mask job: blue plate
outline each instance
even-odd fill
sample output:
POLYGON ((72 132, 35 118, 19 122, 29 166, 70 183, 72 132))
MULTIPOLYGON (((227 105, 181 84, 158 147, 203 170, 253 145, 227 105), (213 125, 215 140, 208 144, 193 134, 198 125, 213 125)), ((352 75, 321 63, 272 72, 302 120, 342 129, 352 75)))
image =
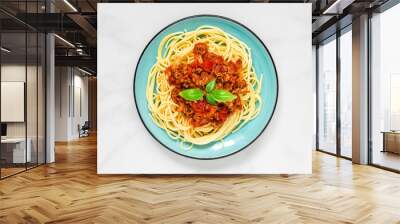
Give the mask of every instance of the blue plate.
POLYGON ((157 34, 147 45, 141 55, 138 63, 136 69, 134 81, 134 96, 137 109, 140 117, 145 127, 156 140, 168 149, 180 155, 197 159, 215 159, 228 156, 238 152, 248 146, 260 136, 267 126, 273 115, 277 101, 278 91, 278 81, 277 74, 274 63, 270 54, 266 47, 263 43, 253 32, 243 25, 228 18, 212 15, 198 15, 185 18, 175 22, 166 27, 157 34), (239 130, 226 136, 223 142, 218 141, 210 143, 206 145, 194 145, 191 150, 183 149, 180 142, 170 138, 164 130, 160 128, 153 122, 147 106, 146 93, 146 86, 148 74, 151 68, 156 62, 157 50, 162 39, 168 34, 180 31, 191 31, 203 25, 209 25, 218 27, 242 41, 251 49, 253 65, 258 77, 263 79, 261 96, 263 100, 261 111, 256 118, 249 122, 239 130))

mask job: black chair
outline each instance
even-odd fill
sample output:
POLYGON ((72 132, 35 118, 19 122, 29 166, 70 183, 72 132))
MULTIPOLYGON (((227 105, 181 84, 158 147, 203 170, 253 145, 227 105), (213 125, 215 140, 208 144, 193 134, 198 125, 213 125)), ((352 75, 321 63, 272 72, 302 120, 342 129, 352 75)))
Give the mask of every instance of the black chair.
POLYGON ((80 128, 80 125, 78 125, 79 134, 79 138, 83 137, 87 137, 89 134, 90 124, 89 126, 89 121, 85 121, 85 122, 80 128))

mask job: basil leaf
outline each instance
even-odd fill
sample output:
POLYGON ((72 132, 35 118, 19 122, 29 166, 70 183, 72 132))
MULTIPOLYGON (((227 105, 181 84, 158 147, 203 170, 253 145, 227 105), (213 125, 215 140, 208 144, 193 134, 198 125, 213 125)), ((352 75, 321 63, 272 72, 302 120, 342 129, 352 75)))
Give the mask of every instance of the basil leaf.
POLYGON ((221 89, 215 89, 217 90, 213 90, 210 94, 217 102, 223 102, 221 103, 228 102, 233 101, 237 97, 228 91, 221 89))
POLYGON ((192 89, 188 89, 182 90, 179 94, 180 96, 186 100, 190 101, 194 101, 201 100, 203 96, 203 91, 197 88, 190 88, 192 89))
POLYGON ((217 103, 217 102, 213 96, 212 94, 207 94, 206 97, 207 102, 212 105, 216 105, 217 103))
POLYGON ((213 79, 213 80, 207 83, 206 88, 206 92, 208 93, 212 91, 212 89, 213 91, 216 85, 216 79, 213 79))

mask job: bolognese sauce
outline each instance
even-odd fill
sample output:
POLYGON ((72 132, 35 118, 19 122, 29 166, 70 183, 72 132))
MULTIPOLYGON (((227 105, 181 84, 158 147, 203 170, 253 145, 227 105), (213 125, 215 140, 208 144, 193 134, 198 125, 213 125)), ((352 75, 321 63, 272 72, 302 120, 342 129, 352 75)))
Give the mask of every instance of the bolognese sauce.
POLYGON ((186 119, 188 119, 190 123, 193 127, 199 127, 210 123, 214 126, 221 126, 232 113, 242 109, 242 103, 239 95, 247 92, 247 82, 244 80, 242 72, 243 68, 241 59, 234 60, 226 60, 220 55, 210 52, 206 43, 196 43, 192 51, 194 59, 192 63, 180 62, 167 67, 164 71, 168 78, 168 84, 174 87, 171 94, 172 99, 178 106, 178 112, 182 113, 186 119), (231 102, 219 103, 213 105, 207 102, 204 98, 196 101, 187 101, 179 95, 180 91, 190 88, 198 88, 205 92, 206 84, 212 80, 216 80, 216 89, 222 89, 228 91, 237 97, 231 102))

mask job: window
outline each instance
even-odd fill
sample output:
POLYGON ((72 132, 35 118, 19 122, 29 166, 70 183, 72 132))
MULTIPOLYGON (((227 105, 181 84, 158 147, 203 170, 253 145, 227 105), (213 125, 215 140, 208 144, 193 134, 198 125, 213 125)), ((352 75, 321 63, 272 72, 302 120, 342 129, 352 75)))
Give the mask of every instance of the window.
POLYGON ((336 153, 336 74, 336 41, 335 37, 330 40, 325 43, 318 46, 318 101, 317 103, 318 107, 318 149, 324 151, 332 153, 336 153))
POLYGON ((372 146, 370 153, 370 159, 373 164, 396 170, 400 170, 400 79, 400 65, 399 61, 400 57, 400 33, 398 27, 400 20, 400 5, 397 5, 379 14, 375 14, 371 19, 371 69, 371 106, 370 116, 371 123, 370 128, 372 146))
POLYGON ((317 148, 321 151, 326 152, 350 159, 352 156, 352 26, 349 25, 326 40, 319 44, 317 53, 318 89, 318 100, 317 104, 318 108, 318 135, 317 148))
POLYGON ((340 154, 345 157, 352 158, 352 38, 351 25, 342 32, 340 39, 340 145, 340 154))

